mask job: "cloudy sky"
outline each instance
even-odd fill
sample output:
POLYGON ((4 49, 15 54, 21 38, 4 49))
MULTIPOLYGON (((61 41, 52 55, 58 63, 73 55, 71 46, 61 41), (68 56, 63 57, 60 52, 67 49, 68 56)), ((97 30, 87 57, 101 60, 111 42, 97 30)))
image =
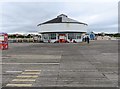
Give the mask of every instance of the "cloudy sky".
POLYGON ((30 0, 29 1, 29 2, 26 0, 19 2, 14 0, 10 0, 9 2, 6 0, 2 0, 4 1, 0 2, 0 9, 1 7, 0 14, 0 19, 1 17, 0 24, 0 32, 15 33, 20 32, 18 33, 36 32, 39 30, 37 26, 38 24, 54 18, 58 15, 61 14, 65 14, 69 16, 67 17, 74 19, 78 21, 87 23, 89 26, 88 31, 99 32, 105 32, 114 33, 118 32, 118 1, 120 0, 70 0, 72 1, 64 0, 50 0, 43 0, 45 1, 39 0, 34 0, 34 2, 30 0))

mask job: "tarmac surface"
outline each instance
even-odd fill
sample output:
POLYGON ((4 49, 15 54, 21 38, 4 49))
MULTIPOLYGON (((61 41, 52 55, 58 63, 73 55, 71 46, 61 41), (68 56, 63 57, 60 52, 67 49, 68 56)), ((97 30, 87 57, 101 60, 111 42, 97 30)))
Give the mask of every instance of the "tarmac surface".
POLYGON ((110 40, 108 41, 91 41, 90 44, 82 43, 10 43, 9 45, 9 49, 7 50, 3 50, 2 53, 2 86, 5 87, 52 87, 56 86, 77 87, 117 87, 118 85, 118 41, 114 41, 110 40))

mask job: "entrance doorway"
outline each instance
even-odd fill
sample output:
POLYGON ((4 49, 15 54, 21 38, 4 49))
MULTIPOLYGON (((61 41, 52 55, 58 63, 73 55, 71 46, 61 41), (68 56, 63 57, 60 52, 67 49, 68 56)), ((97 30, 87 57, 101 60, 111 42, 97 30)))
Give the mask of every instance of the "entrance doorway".
POLYGON ((59 39, 59 43, 65 43, 67 39, 66 34, 59 34, 58 39, 59 39))

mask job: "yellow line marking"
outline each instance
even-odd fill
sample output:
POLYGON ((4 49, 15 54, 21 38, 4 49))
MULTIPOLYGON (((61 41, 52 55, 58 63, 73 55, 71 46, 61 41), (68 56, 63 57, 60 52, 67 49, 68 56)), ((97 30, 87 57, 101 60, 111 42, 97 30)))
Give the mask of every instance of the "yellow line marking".
POLYGON ((5 86, 12 87, 31 87, 33 85, 31 84, 8 84, 5 86))
POLYGON ((24 71, 31 72, 40 72, 42 70, 26 70, 24 71))
POLYGON ((35 79, 14 79, 11 81, 17 81, 26 82, 29 81, 27 82, 34 81, 35 81, 35 79))
POLYGON ((37 78, 39 76, 29 76, 24 75, 20 76, 17 76, 17 78, 37 78))
POLYGON ((40 74, 40 72, 24 72, 21 74, 40 74))

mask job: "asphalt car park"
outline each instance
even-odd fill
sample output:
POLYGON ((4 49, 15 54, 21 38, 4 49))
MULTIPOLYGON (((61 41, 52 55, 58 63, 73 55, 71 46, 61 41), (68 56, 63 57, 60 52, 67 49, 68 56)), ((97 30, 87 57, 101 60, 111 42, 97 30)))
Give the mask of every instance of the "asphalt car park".
POLYGON ((73 87, 117 87, 118 85, 118 41, 115 41, 109 40, 107 41, 91 41, 90 44, 84 43, 10 43, 9 45, 9 49, 7 50, 3 50, 2 53, 2 86, 5 87, 50 87, 59 86, 64 87, 62 86, 73 87))

